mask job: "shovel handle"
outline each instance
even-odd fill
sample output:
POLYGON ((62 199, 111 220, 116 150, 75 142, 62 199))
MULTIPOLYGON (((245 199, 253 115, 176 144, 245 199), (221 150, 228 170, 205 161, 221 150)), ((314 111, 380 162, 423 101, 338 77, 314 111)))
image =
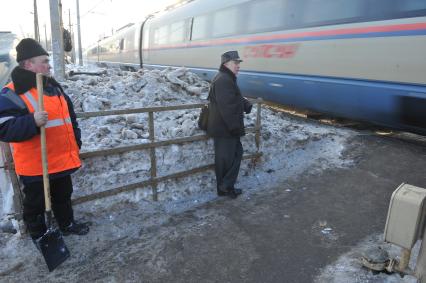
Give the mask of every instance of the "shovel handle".
MULTIPOLYGON (((46 146, 46 138, 45 127, 41 125, 40 129, 41 143, 41 152, 42 162, 43 178, 44 192, 45 204, 45 208, 46 212, 50 212, 51 210, 50 187, 48 171, 47 153, 46 146)), ((43 90, 43 76, 41 73, 37 73, 36 78, 38 97, 38 111, 44 111, 43 90)))

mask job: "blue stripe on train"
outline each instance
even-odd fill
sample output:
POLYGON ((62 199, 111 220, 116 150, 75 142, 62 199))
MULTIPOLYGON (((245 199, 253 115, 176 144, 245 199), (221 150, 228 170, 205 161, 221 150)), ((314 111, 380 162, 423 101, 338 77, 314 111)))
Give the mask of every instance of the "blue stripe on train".
POLYGON ((426 133, 426 111, 421 110, 420 104, 426 107, 426 86, 417 86, 392 83, 365 81, 350 79, 341 79, 321 77, 267 74, 241 73, 238 80, 244 95, 262 97, 267 100, 294 107, 329 114, 333 116, 372 122, 376 124, 426 133), (412 109, 416 104, 418 110, 412 109))

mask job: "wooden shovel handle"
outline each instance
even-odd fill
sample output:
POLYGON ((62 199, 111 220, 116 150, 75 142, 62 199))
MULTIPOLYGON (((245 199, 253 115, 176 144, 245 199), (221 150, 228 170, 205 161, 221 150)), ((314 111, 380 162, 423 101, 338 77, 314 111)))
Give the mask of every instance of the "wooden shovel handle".
MULTIPOLYGON (((42 160, 43 178, 44 192, 45 204, 45 208, 46 212, 51 211, 50 187, 48 171, 47 153, 46 146, 46 138, 45 127, 41 125, 40 129, 41 143, 41 154, 42 160)), ((38 111, 44 111, 43 92, 43 76, 41 73, 37 73, 36 78, 38 97, 38 111)))

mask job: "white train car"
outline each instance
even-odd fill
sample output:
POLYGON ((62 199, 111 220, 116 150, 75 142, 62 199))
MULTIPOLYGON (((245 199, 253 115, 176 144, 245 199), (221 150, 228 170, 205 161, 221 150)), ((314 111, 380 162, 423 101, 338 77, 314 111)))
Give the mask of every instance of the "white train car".
POLYGON ((185 66, 209 80, 216 73, 219 63, 220 54, 228 50, 238 50, 243 60, 239 77, 239 84, 245 95, 257 97, 294 107, 351 119, 362 120, 398 129, 426 133, 426 33, 426 0, 359 0, 355 1, 335 0, 194 0, 180 7, 152 17, 114 37, 116 42, 124 41, 122 52, 117 55, 98 52, 99 61, 120 63, 129 66, 153 68, 185 66))
POLYGON ((8 82, 11 73, 14 68, 17 64, 16 59, 15 61, 16 55, 15 47, 17 43, 17 36, 10 32, 0 32, 0 89, 8 82))

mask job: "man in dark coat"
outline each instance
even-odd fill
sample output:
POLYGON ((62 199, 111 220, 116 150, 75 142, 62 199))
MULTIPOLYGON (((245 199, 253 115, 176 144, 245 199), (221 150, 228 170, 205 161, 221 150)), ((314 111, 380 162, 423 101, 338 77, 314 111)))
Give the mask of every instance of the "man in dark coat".
POLYGON ((240 164, 242 159, 243 151, 242 145, 239 138, 245 134, 244 125, 244 113, 250 113, 252 106, 250 102, 242 96, 239 88, 237 84, 237 76, 242 60, 240 59, 237 51, 229 51, 222 54, 219 72, 215 77, 212 82, 209 94, 209 99, 210 103, 207 134, 214 139, 215 163, 215 170, 217 185, 217 192, 219 196, 228 196, 235 199, 242 191, 234 187, 238 176, 240 164))

